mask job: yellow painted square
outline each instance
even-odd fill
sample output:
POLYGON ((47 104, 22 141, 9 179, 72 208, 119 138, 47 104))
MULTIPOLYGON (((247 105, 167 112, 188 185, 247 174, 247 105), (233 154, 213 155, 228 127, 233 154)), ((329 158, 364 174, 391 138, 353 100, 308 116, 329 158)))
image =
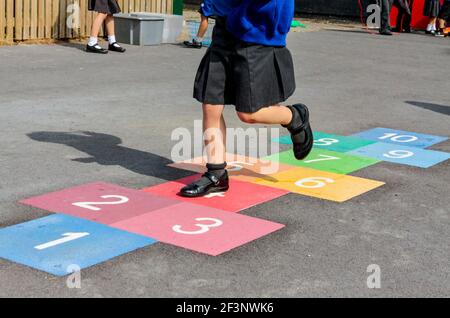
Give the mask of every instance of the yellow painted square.
POLYGON ((386 183, 368 179, 351 176, 304 168, 296 168, 285 171, 269 176, 274 180, 262 179, 252 181, 257 184, 269 186, 286 190, 291 192, 319 198, 339 202, 343 202, 379 187, 386 183))
MULTIPOLYGON (((230 176, 231 177, 238 180, 250 182, 261 179, 269 182, 277 181, 271 176, 275 174, 295 168, 292 166, 277 162, 234 154, 226 153, 227 169, 230 176)), ((195 172, 202 173, 206 172, 206 157, 199 157, 177 163, 169 164, 170 167, 182 169, 195 172)))

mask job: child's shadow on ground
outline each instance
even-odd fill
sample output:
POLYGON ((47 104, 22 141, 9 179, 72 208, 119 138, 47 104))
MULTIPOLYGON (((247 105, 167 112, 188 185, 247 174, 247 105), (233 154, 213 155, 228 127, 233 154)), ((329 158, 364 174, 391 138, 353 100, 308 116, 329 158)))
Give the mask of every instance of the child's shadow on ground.
POLYGON ((87 154, 89 157, 72 159, 74 161, 87 164, 92 163, 96 163, 102 165, 117 165, 136 173, 147 176, 151 176, 169 181, 175 180, 193 174, 190 172, 166 166, 174 162, 166 158, 152 153, 126 147, 121 145, 122 139, 112 135, 86 131, 78 133, 40 131, 27 134, 27 136, 36 141, 53 143, 67 145, 87 154))

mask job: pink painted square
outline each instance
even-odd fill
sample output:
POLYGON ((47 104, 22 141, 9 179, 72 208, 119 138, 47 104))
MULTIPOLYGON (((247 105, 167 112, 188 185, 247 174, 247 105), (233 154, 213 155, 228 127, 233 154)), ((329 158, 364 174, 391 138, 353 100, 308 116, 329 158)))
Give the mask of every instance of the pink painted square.
POLYGON ((167 207, 117 223, 110 225, 113 227, 130 232, 153 238, 159 241, 214 256, 219 255, 276 231, 284 227, 284 225, 239 214, 227 212, 203 206, 186 203, 182 203, 167 207))
POLYGON ((182 187, 198 179, 201 175, 194 175, 173 182, 169 182, 143 189, 145 192, 170 198, 176 199, 187 202, 211 207, 231 212, 239 212, 259 204, 273 200, 289 193, 289 191, 277 189, 272 187, 262 186, 233 179, 230 179, 230 189, 224 193, 216 193, 208 195, 204 197, 196 198, 185 198, 178 195, 178 193, 182 187))
POLYGON ((180 201, 164 197, 154 195, 137 190, 128 189, 116 185, 99 182, 79 186, 35 197, 21 201, 21 203, 49 211, 74 216, 107 225, 144 214, 161 208, 180 203, 180 201))

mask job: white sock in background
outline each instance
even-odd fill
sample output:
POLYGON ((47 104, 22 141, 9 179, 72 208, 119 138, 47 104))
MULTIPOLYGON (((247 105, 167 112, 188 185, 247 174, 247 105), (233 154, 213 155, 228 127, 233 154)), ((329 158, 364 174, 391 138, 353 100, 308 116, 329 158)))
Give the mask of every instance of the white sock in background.
POLYGON ((92 37, 92 35, 89 39, 88 45, 90 46, 94 46, 94 45, 98 44, 98 38, 96 37, 92 37))
POLYGON ((110 45, 111 43, 111 45, 117 42, 116 39, 115 35, 110 35, 109 37, 108 35, 108 41, 110 45))

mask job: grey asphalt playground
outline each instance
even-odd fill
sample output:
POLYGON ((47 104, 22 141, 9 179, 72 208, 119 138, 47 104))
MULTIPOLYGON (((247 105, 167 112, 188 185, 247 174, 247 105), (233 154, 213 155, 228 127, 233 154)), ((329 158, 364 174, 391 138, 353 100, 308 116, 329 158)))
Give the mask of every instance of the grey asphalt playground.
MULTIPOLYGON (((371 297, 450 296, 450 197, 449 192, 450 160, 427 169, 381 162, 351 175, 387 182, 384 186, 342 204, 293 194, 247 209, 244 214, 285 224, 285 229, 217 257, 209 256, 161 243, 124 255, 82 271, 82 289, 68 289, 65 280, 0 258, 0 297, 31 297, 371 297), (381 270, 381 289, 369 289, 366 284, 369 264, 378 264, 381 270)), ((0 46, 0 228, 46 216, 49 212, 19 204, 18 200, 95 181, 102 181, 137 189, 188 176, 190 172, 164 167, 169 163, 172 146, 171 133, 177 127, 193 128, 193 120, 201 118, 200 106, 191 97, 194 74, 204 51, 185 49, 176 45, 140 48, 128 46, 128 54, 86 55, 78 44, 0 46)), ((345 136, 377 126, 450 137, 449 40, 415 34, 387 38, 349 29, 290 34, 289 43, 295 62, 298 89, 290 102, 305 102, 311 108, 313 129, 345 136)), ((241 125, 231 107, 225 112, 230 127, 241 125)), ((450 152, 450 140, 431 147, 436 150, 450 152)))

